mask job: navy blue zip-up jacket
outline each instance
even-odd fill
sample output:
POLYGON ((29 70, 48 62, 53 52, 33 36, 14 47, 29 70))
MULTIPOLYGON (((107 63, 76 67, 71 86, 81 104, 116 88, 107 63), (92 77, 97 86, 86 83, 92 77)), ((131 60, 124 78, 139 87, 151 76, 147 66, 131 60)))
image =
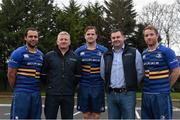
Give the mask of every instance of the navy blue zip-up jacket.
POLYGON ((46 81, 46 94, 49 95, 74 95, 76 84, 77 86, 80 77, 81 71, 81 64, 79 59, 77 55, 71 50, 70 49, 63 55, 60 51, 56 45, 56 48, 52 51, 49 52, 45 55, 43 69, 42 68, 42 73, 46 81))

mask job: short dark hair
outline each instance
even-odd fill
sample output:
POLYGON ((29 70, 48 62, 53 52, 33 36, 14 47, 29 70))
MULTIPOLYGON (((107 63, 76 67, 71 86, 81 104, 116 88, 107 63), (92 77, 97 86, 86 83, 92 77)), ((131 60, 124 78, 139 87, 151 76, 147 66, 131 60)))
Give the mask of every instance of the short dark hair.
POLYGON ((94 26, 87 26, 84 31, 84 35, 89 29, 94 29, 96 34, 98 34, 97 31, 96 27, 94 26))
POLYGON ((118 28, 119 29, 115 28, 116 29, 112 29, 110 33, 111 36, 112 33, 119 32, 123 35, 124 35, 124 33, 122 29, 118 28))
POLYGON ((143 35, 144 33, 144 31, 149 29, 150 30, 154 30, 157 36, 159 34, 157 29, 152 25, 149 25, 145 27, 143 31, 143 35))
POLYGON ((25 31, 24 35, 26 38, 28 31, 32 30, 30 31, 37 31, 39 33, 38 29, 33 27, 28 27, 25 31))

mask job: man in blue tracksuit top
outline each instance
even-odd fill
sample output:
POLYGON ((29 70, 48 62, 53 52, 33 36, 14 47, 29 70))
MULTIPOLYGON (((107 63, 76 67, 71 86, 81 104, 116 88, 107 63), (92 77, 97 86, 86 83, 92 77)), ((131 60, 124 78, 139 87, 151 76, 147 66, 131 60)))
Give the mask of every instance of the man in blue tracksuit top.
POLYGON ((40 74, 43 61, 43 53, 37 49, 38 39, 38 33, 37 29, 33 28, 27 28, 24 38, 27 44, 23 46, 18 48, 11 54, 10 59, 8 63, 8 80, 10 85, 13 89, 13 98, 11 108, 11 119, 40 119, 41 117, 41 105, 40 84, 40 74))
POLYGON ((142 55, 144 64, 145 74, 143 91, 142 100, 142 109, 141 113, 142 119, 172 119, 172 104, 170 94, 170 90, 171 88, 175 83, 179 76, 180 72, 179 64, 176 56, 173 50, 162 45, 158 43, 158 33, 157 29, 153 26, 149 26, 145 27, 143 32, 145 41, 148 47, 146 50, 144 50, 142 55))
POLYGON ((93 26, 87 26, 85 30, 85 34, 86 44, 78 48, 77 48, 75 52, 78 54, 81 59, 82 70, 80 82, 79 84, 78 101, 77 109, 83 112, 83 118, 86 119, 99 119, 100 117, 100 113, 105 111, 104 96, 104 80, 101 78, 100 73, 100 60, 102 55, 106 50, 107 52, 107 48, 103 47, 103 46, 96 43, 97 35, 97 31, 95 27, 93 26))

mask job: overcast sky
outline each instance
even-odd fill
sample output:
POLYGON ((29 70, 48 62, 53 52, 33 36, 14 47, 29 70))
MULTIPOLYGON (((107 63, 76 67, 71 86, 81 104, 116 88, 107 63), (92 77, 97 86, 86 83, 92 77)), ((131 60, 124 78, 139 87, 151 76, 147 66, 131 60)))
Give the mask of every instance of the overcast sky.
MULTIPOLYGON (((173 0, 133 0, 134 5, 136 10, 138 11, 136 12, 140 12, 143 6, 148 5, 148 4, 153 2, 156 1, 161 4, 171 4, 175 1, 173 0)), ((101 4, 103 4, 104 0, 76 0, 78 4, 87 5, 88 2, 95 3, 97 1, 101 4)), ((69 1, 70 0, 55 0, 55 3, 58 4, 59 8, 60 7, 64 6, 61 4, 68 5, 69 1)))
MULTIPOLYGON (((148 5, 150 3, 155 2, 153 1, 158 1, 158 3, 165 4, 171 4, 175 1, 173 0, 133 0, 135 8, 137 11, 138 12, 140 12, 143 6, 148 5)), ((103 4, 104 0, 74 0, 77 1, 78 4, 87 5, 88 2, 95 3, 97 1, 101 4, 103 4)), ((60 7, 64 6, 61 4, 68 5, 69 1, 70 0, 54 0, 55 4, 58 4, 59 8, 60 7)), ((2 0, 0 0, 0 3, 2 3, 2 0)))

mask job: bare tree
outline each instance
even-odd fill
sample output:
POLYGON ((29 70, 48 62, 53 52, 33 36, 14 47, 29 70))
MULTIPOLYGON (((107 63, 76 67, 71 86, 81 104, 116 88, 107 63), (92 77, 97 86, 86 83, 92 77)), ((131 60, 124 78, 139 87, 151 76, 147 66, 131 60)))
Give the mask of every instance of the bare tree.
POLYGON ((180 0, 176 0, 176 2, 179 6, 180 4, 180 0))
MULTIPOLYGON (((180 35, 180 0, 176 0, 175 5, 176 3, 177 15, 177 19, 178 25, 176 26, 176 30, 175 31, 176 35, 174 39, 176 42, 175 43, 177 47, 178 50, 180 50, 180 39, 179 41, 180 35)), ((180 56, 180 52, 178 55, 180 56)))
MULTIPOLYGON (((180 27, 180 22, 178 10, 179 7, 174 3, 169 5, 165 4, 159 4, 158 2, 154 2, 154 3, 148 5, 144 7, 143 8, 142 12, 139 15, 137 19, 138 22, 140 23, 147 24, 151 24, 158 28, 159 32, 160 33, 163 40, 168 47, 170 47, 175 44, 179 44, 180 43, 178 39, 180 38, 180 33, 178 32, 180 27)), ((177 1, 180 3, 180 1, 178 0, 177 1)))

